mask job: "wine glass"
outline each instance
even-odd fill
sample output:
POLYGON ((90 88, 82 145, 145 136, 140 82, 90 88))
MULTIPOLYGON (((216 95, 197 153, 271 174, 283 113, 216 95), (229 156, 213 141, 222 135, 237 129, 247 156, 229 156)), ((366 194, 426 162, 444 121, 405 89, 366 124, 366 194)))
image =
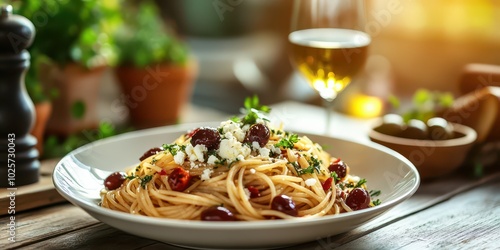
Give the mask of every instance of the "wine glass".
POLYGON ((365 27, 365 17, 364 0, 295 0, 293 8, 291 31, 288 38, 290 43, 290 58, 295 67, 307 80, 310 86, 317 91, 323 100, 327 115, 325 134, 329 133, 332 115, 333 103, 338 94, 348 86, 356 75, 363 69, 366 60, 371 39, 369 35, 363 31, 365 27))

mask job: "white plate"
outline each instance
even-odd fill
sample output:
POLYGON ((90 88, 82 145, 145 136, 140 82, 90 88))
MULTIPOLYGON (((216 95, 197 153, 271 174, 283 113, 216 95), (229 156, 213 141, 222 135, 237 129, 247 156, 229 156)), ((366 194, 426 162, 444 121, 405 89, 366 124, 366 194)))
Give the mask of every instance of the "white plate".
POLYGON ((93 217, 111 226, 132 234, 172 244, 196 248, 270 248, 291 245, 316 240, 348 231, 365 223, 407 199, 417 190, 420 180, 417 170, 408 160, 390 149, 371 143, 362 144, 335 138, 307 134, 313 141, 331 146, 328 150, 332 154, 343 159, 351 168, 351 173, 366 179, 369 189, 381 190, 381 205, 363 210, 332 216, 308 219, 281 220, 250 222, 208 222, 153 218, 109 210, 98 206, 99 192, 103 187, 103 180, 110 172, 119 171, 138 162, 138 158, 149 148, 174 141, 181 133, 199 126, 194 124, 181 125, 133 132, 112 137, 83 146, 64 157, 56 166, 53 175, 54 184, 59 193, 69 201, 83 209, 93 217))

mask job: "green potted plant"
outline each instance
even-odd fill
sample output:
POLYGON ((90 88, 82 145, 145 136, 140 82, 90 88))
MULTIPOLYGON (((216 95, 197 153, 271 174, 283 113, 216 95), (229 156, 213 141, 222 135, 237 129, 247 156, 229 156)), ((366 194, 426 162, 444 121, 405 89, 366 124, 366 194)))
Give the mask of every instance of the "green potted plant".
POLYGON ((114 25, 120 22, 118 11, 118 1, 79 0, 68 1, 48 0, 43 1, 33 0, 27 0, 16 3, 16 12, 32 20, 36 29, 36 36, 33 44, 30 49, 32 56, 32 61, 38 60, 37 56, 49 59, 39 64, 36 76, 42 83, 46 89, 55 89, 59 94, 52 99, 53 111, 46 129, 52 134, 67 135, 89 128, 94 128, 98 126, 98 120, 96 108, 98 93, 102 76, 107 65, 112 64, 115 57, 112 39, 108 34, 114 25))
POLYGON ((131 5, 125 6, 126 10, 123 17, 124 23, 115 34, 115 38, 118 55, 118 67, 114 70, 123 92, 124 102, 128 108, 131 124, 138 128, 154 127, 174 123, 178 121, 182 107, 189 99, 197 70, 197 63, 190 57, 186 46, 169 30, 160 16, 157 6, 151 1, 140 1, 138 5, 131 5))

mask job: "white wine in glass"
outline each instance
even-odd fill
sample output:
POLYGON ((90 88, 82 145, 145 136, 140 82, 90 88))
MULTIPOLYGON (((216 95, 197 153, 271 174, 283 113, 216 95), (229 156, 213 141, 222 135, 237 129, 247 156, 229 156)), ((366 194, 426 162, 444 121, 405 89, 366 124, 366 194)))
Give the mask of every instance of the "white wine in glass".
POLYGON ((316 90, 324 101, 327 114, 326 133, 329 133, 332 108, 333 102, 339 93, 346 88, 363 68, 368 54, 368 47, 371 41, 370 36, 362 31, 364 20, 363 0, 295 0, 292 24, 292 31, 289 35, 291 61, 299 72, 306 78, 310 86, 316 90))

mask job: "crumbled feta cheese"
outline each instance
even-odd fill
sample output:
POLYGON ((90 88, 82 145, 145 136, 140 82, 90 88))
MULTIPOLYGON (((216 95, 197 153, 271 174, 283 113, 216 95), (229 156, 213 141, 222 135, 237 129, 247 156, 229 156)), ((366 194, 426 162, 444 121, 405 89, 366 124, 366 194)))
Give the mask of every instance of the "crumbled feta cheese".
POLYGON ((308 178, 310 179, 305 180, 305 184, 308 186, 312 186, 316 184, 317 180, 316 182, 316 179, 312 178, 308 178))
POLYGON ((241 155, 238 155, 236 159, 239 161, 242 161, 246 158, 244 156, 240 154, 241 155))
POLYGON ((249 130, 250 126, 251 125, 247 124, 245 125, 241 128, 244 133, 245 131, 245 133, 249 130))
POLYGON ((194 162, 190 162, 190 168, 193 169, 198 168, 198 165, 194 162))
POLYGON ((215 163, 218 159, 216 156, 212 155, 207 159, 207 163, 210 164, 215 164, 215 163))
POLYGON ((224 135, 225 138, 231 139, 235 138, 233 134, 230 132, 226 132, 224 135))
POLYGON ((259 118, 257 118, 256 121, 256 123, 264 124, 265 126, 265 121, 263 119, 259 118))
POLYGON ((256 172, 256 170, 252 168, 251 170, 250 168, 250 173, 253 174, 257 173, 256 172))
POLYGON ((189 158, 190 161, 197 161, 204 162, 204 153, 208 151, 205 145, 199 144, 194 147, 190 144, 187 144, 185 150, 185 152, 189 158))
POLYGON ((186 154, 184 152, 180 151, 179 150, 175 156, 174 155, 174 160, 176 164, 182 165, 184 163, 186 154))
POLYGON ((278 147, 274 147, 274 145, 272 145, 270 150, 275 154, 281 154, 281 149, 278 147))
POLYGON ((259 143, 257 141, 253 141, 252 143, 252 147, 257 150, 261 148, 259 143))
POLYGON ((261 148, 259 149, 259 153, 262 157, 266 158, 269 158, 270 154, 270 150, 267 148, 261 148))
POLYGON ((204 162, 204 153, 208 151, 207 147, 205 145, 199 144, 194 147, 194 153, 195 153, 198 160, 198 161, 203 162, 204 162))
POLYGON ((238 141, 234 137, 232 138, 228 138, 221 140, 219 148, 218 153, 221 157, 227 159, 232 160, 237 159, 238 155, 242 155, 244 157, 248 156, 251 152, 251 149, 247 146, 238 141))
POLYGON ((202 175, 200 177, 201 180, 206 180, 210 179, 210 176, 212 172, 213 174, 213 170, 209 169, 205 169, 204 171, 203 169, 202 175))
POLYGON ((245 138, 246 132, 241 129, 239 124, 234 122, 230 120, 226 121, 225 121, 220 124, 220 128, 222 129, 222 134, 224 134, 226 138, 230 138, 230 136, 228 136, 228 133, 232 135, 231 136, 235 137, 238 141, 243 142, 243 141, 245 138))

